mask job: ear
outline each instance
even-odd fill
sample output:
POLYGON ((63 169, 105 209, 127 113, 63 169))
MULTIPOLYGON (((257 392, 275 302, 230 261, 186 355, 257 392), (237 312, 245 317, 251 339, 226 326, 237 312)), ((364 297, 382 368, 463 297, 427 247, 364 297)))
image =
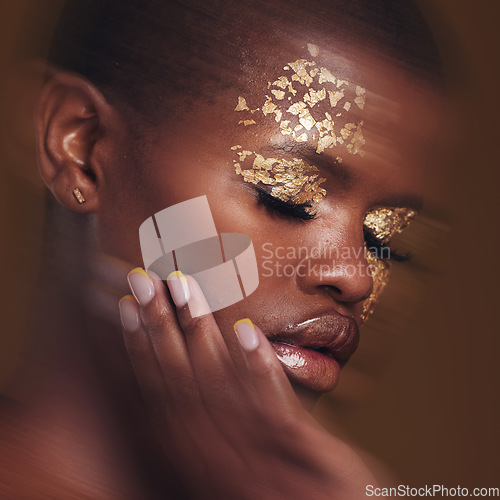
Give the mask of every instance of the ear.
POLYGON ((40 95, 35 114, 35 127, 37 142, 37 154, 40 173, 45 184, 59 202, 69 210, 79 213, 95 212, 99 205, 99 186, 103 179, 103 173, 95 153, 96 146, 101 139, 105 121, 111 112, 111 108, 102 94, 90 82, 78 75, 64 72, 53 75, 44 86, 40 95))

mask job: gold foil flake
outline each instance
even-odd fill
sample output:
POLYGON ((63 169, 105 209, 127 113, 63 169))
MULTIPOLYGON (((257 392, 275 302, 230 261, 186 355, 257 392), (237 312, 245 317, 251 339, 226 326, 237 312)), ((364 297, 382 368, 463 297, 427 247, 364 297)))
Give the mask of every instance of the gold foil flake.
POLYGON ((365 104, 365 89, 351 84, 346 80, 338 78, 327 69, 305 59, 297 59, 283 67, 287 74, 279 76, 268 84, 269 90, 261 107, 250 110, 244 98, 239 96, 237 111, 250 111, 253 119, 242 120, 238 123, 248 126, 260 123, 257 116, 272 116, 276 122, 282 135, 289 136, 296 142, 312 142, 316 147, 316 153, 323 153, 326 149, 338 146, 344 146, 348 153, 363 155, 363 146, 365 142, 362 130, 363 122, 349 122, 349 115, 353 110, 353 103, 362 110, 365 104), (331 115, 325 110, 329 101, 329 109, 337 108, 335 116, 339 117, 348 112, 347 119, 348 123, 336 127, 331 115))
POLYGON ((238 99, 238 103, 234 111, 243 111, 250 110, 247 105, 246 100, 244 97, 239 96, 238 99))
POLYGON ((236 146, 232 146, 231 149, 231 150, 235 151, 234 150, 240 149, 243 147, 240 145, 234 145, 236 146))
POLYGON ((236 151, 241 163, 247 159, 247 163, 253 155, 253 161, 250 168, 242 169, 240 162, 235 163, 235 172, 243 177, 244 181, 255 184, 260 183, 272 186, 271 194, 285 201, 296 203, 320 202, 326 194, 326 190, 320 186, 327 180, 318 176, 318 168, 296 157, 290 160, 271 158, 266 158, 256 152, 236 151))
POLYGON ((370 211, 365 215, 364 224, 372 233, 376 239, 380 241, 383 244, 387 244, 394 235, 406 228, 411 221, 416 215, 416 211, 408 208, 380 208, 370 211))
POLYGON ((266 101, 262 107, 262 111, 264 115, 267 115, 274 112, 274 110, 278 107, 272 102, 272 98, 270 96, 266 96, 267 100, 266 101))
POLYGON ((379 300, 382 293, 389 280, 390 270, 390 263, 380 259, 366 249, 366 259, 369 267, 369 271, 372 277, 373 285, 372 292, 363 304, 361 316, 362 323, 366 321, 373 311, 376 304, 379 300))
POLYGON ((365 89, 357 85, 356 90, 356 96, 357 96, 354 101, 362 111, 364 109, 365 101, 365 89))
POLYGON ((319 47, 314 44, 308 43, 307 46, 308 50, 312 57, 317 57, 319 54, 319 47))
POLYGON ((356 125, 356 129, 353 134, 351 142, 346 146, 349 153, 354 154, 359 154, 360 156, 364 156, 364 152, 361 147, 365 144, 365 140, 363 136, 362 128, 363 122, 361 122, 356 125))
POLYGON ((281 132, 283 135, 290 135, 292 134, 292 130, 289 125, 290 125, 290 120, 285 120, 280 122, 280 126, 281 132))
POLYGON ((312 89, 308 90, 310 91, 304 95, 304 100, 311 108, 315 106, 317 103, 323 101, 326 97, 326 90, 327 89, 323 88, 319 91, 315 91, 312 89))
POLYGON ((308 110, 304 110, 298 115, 300 116, 299 121, 304 128, 305 128, 309 131, 316 123, 316 122, 309 112, 308 110))
POLYGON ((306 108, 306 104, 304 102, 300 101, 290 106, 287 110, 287 112, 292 114, 295 115, 299 115, 300 112, 306 108))
POLYGON ((331 72, 325 68, 321 68, 320 70, 320 74, 318 82, 319 84, 328 83, 336 84, 336 80, 335 76, 333 76, 331 72))
POLYGON ((248 120, 241 120, 237 123, 240 124, 244 124, 244 126, 247 126, 256 124, 256 122, 252 119, 248 120))
POLYGON ((319 139, 316 151, 319 154, 323 152, 325 150, 329 148, 334 146, 336 143, 336 139, 333 137, 328 135, 319 139))
POLYGON ((328 91, 331 107, 336 107, 337 103, 344 97, 344 92, 342 91, 335 91, 337 92, 328 91))
POLYGON ((281 90, 276 90, 274 89, 270 92, 279 100, 283 100, 284 96, 285 96, 285 92, 281 90))
POLYGON ((237 152, 238 158, 239 156, 239 161, 242 162, 249 156, 253 154, 252 153, 251 151, 244 150, 240 152, 237 152))

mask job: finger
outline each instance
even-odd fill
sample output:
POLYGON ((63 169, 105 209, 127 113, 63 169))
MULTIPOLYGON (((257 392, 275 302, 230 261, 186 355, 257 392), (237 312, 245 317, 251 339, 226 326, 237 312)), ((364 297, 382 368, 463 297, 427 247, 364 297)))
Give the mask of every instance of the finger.
POLYGON ((142 268, 136 268, 129 273, 128 280, 131 288, 139 303, 139 313, 146 332, 151 344, 162 374, 168 399, 178 412, 187 416, 200 412, 200 397, 198 384, 193 369, 184 335, 178 322, 174 307, 167 294, 167 290, 162 281, 158 279, 152 279, 142 268))
POLYGON ((165 387, 162 374, 155 354, 148 336, 141 323, 138 305, 134 297, 130 295, 126 295, 119 301, 119 306, 125 344, 131 364, 137 379, 144 400, 149 412, 153 415, 162 414, 165 396, 165 387))
POLYGON ((235 322, 234 329, 245 355, 248 377, 251 381, 264 407, 274 411, 280 412, 284 411, 289 412, 300 411, 302 407, 270 343, 260 328, 254 325, 249 317, 235 322))
POLYGON ((177 318, 184 333, 192 364, 204 399, 209 405, 213 405, 226 399, 225 405, 229 397, 235 405, 236 393, 241 391, 232 359, 219 328, 212 314, 201 289, 195 279, 190 276, 185 276, 178 270, 167 277, 167 284, 177 308, 177 318))

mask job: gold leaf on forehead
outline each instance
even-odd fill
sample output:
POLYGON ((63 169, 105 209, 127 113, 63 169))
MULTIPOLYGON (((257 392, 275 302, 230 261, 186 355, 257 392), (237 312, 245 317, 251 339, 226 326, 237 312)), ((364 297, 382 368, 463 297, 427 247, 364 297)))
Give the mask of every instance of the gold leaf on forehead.
POLYGON ((365 101, 365 97, 363 96, 359 96, 354 99, 354 102, 357 104, 359 108, 363 110, 364 109, 365 101))
POLYGON ((346 86, 350 85, 349 84, 348 80, 337 79, 337 88, 339 88, 344 85, 346 86))
POLYGON ((308 138, 306 133, 304 133, 294 139, 298 142, 307 142, 308 138))
POLYGON ((307 46, 308 50, 312 57, 317 57, 319 54, 319 50, 318 46, 314 44, 308 43, 307 46))
POLYGON ((302 126, 308 130, 312 130, 311 129, 316 123, 316 122, 309 112, 308 110, 304 110, 304 111, 300 113, 300 116, 299 121, 302 126))
POLYGON ((343 107, 345 107, 343 108, 347 111, 349 111, 351 107, 351 103, 350 102, 346 102, 343 107))
POLYGON ((280 124, 281 133, 284 135, 290 135, 292 134, 292 130, 289 125, 290 123, 290 121, 289 120, 285 120, 280 123, 280 124))
POLYGON ((337 103, 344 97, 344 91, 339 91, 333 92, 329 90, 328 92, 330 101, 331 107, 336 107, 337 103))
POLYGON ((234 145, 236 146, 232 146, 231 149, 232 150, 240 149, 243 147, 240 145, 234 145))
POLYGON ((242 111, 249 110, 248 105, 247 107, 246 99, 243 97, 239 96, 238 99, 238 103, 234 111, 242 111))
POLYGON ((315 106, 318 102, 320 102, 326 98, 326 90, 327 89, 323 88, 322 89, 318 91, 314 91, 313 89, 310 89, 309 92, 304 95, 304 102, 306 102, 311 108, 315 106))
POLYGON ((284 96, 285 96, 285 92, 281 90, 272 89, 271 92, 278 100, 283 100, 284 96))
POLYGON ((266 101, 262 107, 262 111, 264 115, 267 115, 274 112, 274 111, 277 107, 272 101, 271 97, 270 96, 266 96, 266 101))
POLYGON ((328 82, 334 84, 336 84, 336 79, 334 75, 327 69, 322 67, 320 70, 319 83, 320 84, 328 82))
POLYGON ((256 122, 252 119, 248 120, 241 120, 237 123, 240 124, 244 124, 244 126, 247 126, 256 124, 256 122))
POLYGON ((364 151, 360 148, 365 144, 365 140, 363 136, 362 127, 363 123, 362 121, 357 124, 356 129, 351 140, 351 142, 347 147, 348 152, 352 154, 359 154, 360 156, 364 156, 364 151))
POLYGON ((306 108, 306 104, 304 102, 300 101, 299 101, 290 106, 287 110, 287 112, 293 114, 293 115, 297 115, 301 112, 300 111, 306 108))

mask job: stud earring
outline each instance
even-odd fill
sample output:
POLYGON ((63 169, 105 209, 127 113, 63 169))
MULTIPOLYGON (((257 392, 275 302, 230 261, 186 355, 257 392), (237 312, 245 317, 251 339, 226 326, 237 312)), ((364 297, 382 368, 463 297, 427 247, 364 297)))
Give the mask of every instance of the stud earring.
POLYGON ((78 187, 73 190, 73 193, 75 197, 79 204, 82 204, 86 202, 85 198, 78 187))

